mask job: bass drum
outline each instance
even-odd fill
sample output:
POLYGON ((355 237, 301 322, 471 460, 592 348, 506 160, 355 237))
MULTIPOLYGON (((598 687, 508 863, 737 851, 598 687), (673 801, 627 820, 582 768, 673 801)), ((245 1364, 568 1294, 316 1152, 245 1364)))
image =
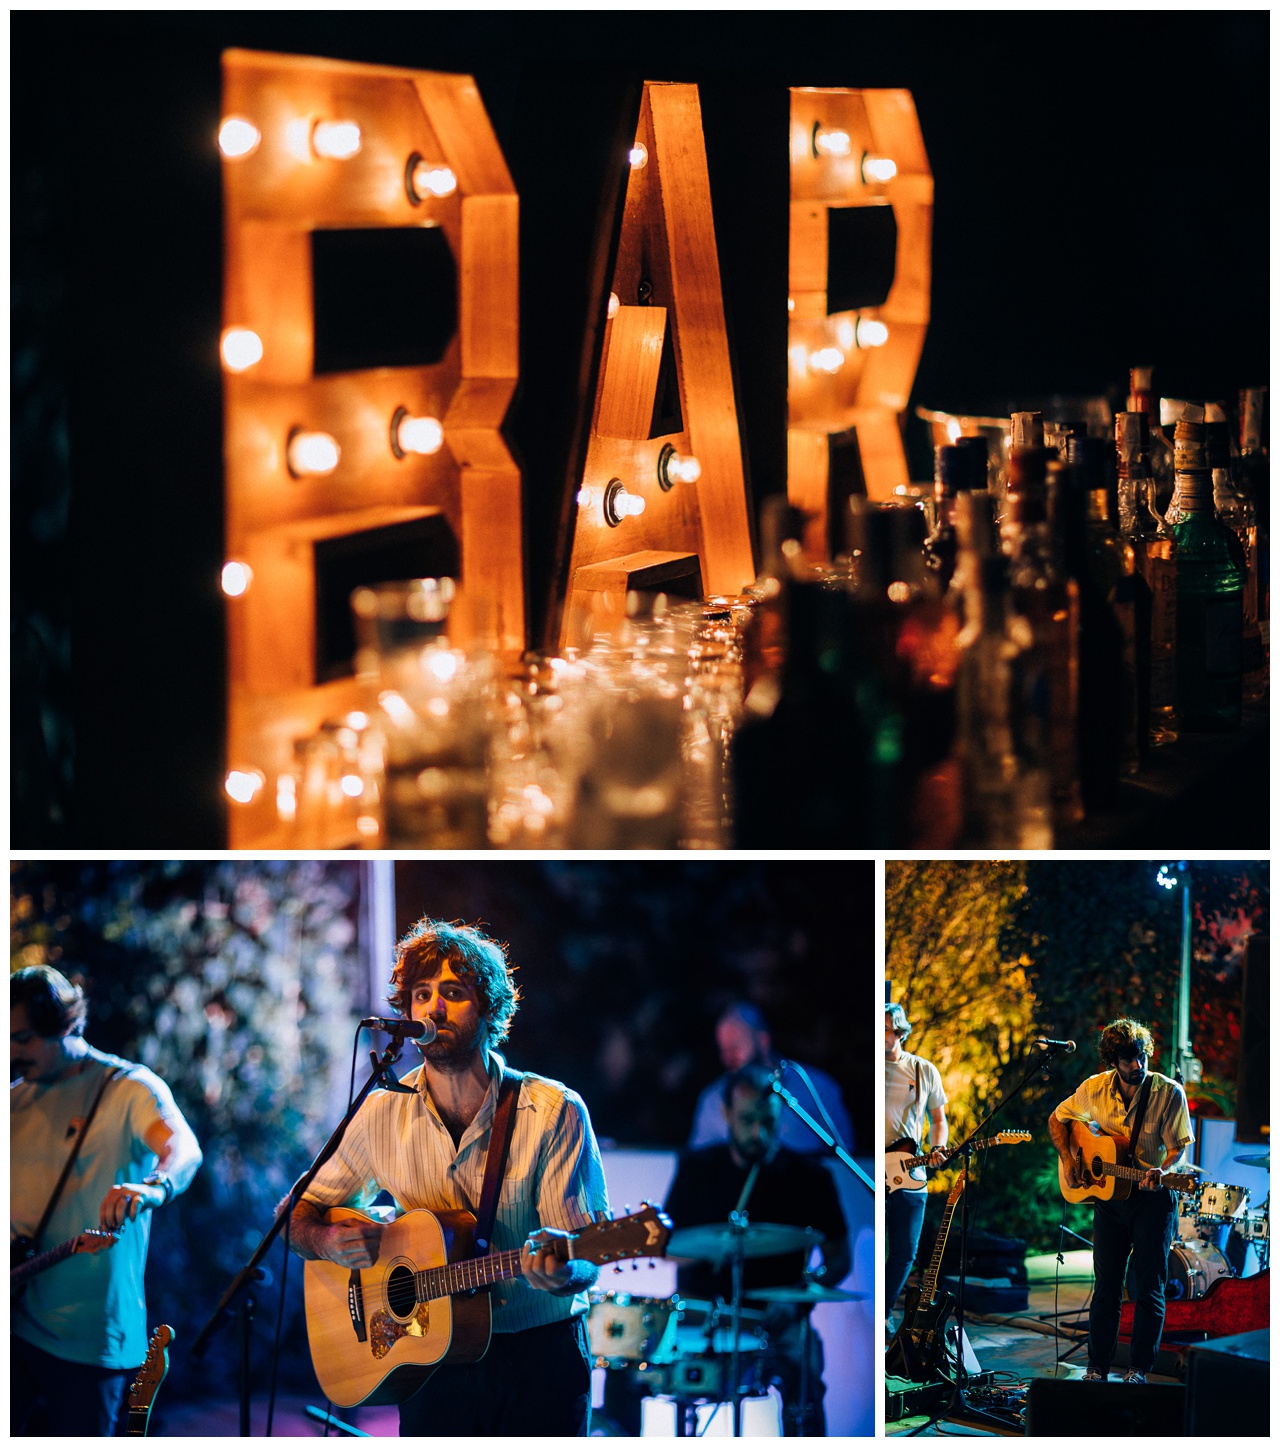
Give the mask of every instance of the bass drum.
POLYGON ((1175 1243, 1170 1252, 1165 1296, 1170 1300, 1198 1300, 1204 1297, 1216 1280, 1233 1277, 1234 1273, 1222 1251, 1209 1243, 1184 1240, 1175 1243))
POLYGON ((590 1348, 597 1367, 626 1367, 636 1362, 667 1360, 674 1347, 675 1332, 681 1309, 680 1297, 662 1298, 633 1297, 626 1292, 591 1292, 587 1326, 590 1348))

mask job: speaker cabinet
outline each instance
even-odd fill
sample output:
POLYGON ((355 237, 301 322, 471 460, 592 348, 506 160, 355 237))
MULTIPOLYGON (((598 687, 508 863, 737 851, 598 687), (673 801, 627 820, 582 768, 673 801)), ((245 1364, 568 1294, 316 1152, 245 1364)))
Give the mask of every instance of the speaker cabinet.
POLYGON ((1269 1330, 1256 1330, 1194 1346, 1188 1353, 1186 1434, 1194 1436, 1269 1436, 1269 1330))
POLYGON ((1120 1381, 1088 1382, 1078 1379, 1032 1378, 1028 1394, 1026 1435, 1087 1438, 1102 1433, 1109 1437, 1184 1436, 1185 1388, 1177 1384, 1151 1383, 1129 1386, 1120 1381))

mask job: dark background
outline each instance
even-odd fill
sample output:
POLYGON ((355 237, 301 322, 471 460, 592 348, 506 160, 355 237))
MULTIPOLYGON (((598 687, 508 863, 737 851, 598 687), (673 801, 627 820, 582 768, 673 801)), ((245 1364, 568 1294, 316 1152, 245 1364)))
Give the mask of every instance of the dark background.
MULTIPOLYGON (((379 13, 210 14, 30 12, 12 16, 13 649, 13 836, 16 846, 212 846, 222 843, 224 676, 220 379, 217 356, 220 296, 219 53, 231 45, 474 74, 521 196, 522 383, 507 428, 524 473, 530 641, 542 639, 567 512, 618 185, 617 144, 631 133, 640 79, 695 81, 701 85, 719 250, 753 498, 785 487, 786 88, 791 85, 910 88, 936 180, 932 317, 911 405, 991 411, 1050 394, 1098 393, 1123 386, 1129 365, 1154 362, 1162 393, 1216 398, 1268 380, 1268 15, 1264 13, 379 13)), ((910 455, 928 457, 913 423, 910 455)))

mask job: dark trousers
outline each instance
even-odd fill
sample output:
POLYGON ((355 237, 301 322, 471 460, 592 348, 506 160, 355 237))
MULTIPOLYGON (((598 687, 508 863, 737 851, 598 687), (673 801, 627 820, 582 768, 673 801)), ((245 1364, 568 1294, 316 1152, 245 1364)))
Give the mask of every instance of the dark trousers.
POLYGON ((589 1426, 591 1371, 584 1317, 512 1333, 493 1334, 486 1355, 479 1362, 442 1366, 400 1409, 401 1436, 584 1436, 589 1426))
POLYGON ((1165 1189, 1153 1192, 1141 1191, 1135 1186, 1126 1200, 1096 1203, 1093 1246, 1095 1281, 1089 1328, 1089 1366, 1105 1375, 1109 1371, 1118 1337, 1122 1292, 1131 1257, 1134 1315, 1130 1355, 1131 1367, 1143 1372, 1152 1370, 1163 1327, 1169 1252, 1176 1232, 1176 1214, 1172 1192, 1165 1189))
POLYGON ((61 1360, 16 1336, 11 1336, 11 1435, 89 1437, 122 1435, 122 1408, 127 1388, 139 1369, 115 1370, 61 1360))
POLYGON ((887 1254, 885 1284, 885 1317, 890 1314, 905 1284, 915 1259, 924 1218, 927 1192, 902 1189, 890 1194, 886 1202, 886 1222, 887 1254))

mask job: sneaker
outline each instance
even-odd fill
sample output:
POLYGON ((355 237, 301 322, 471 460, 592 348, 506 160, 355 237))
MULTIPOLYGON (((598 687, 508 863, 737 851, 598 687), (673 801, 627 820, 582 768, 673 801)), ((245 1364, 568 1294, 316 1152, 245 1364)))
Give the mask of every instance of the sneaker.
POLYGON ((1091 1367, 1085 1371, 1081 1380, 1095 1382, 1106 1381, 1106 1375, 1091 1367))
POLYGON ((1146 1384, 1146 1373, 1132 1368, 1125 1373, 1122 1381, 1127 1384, 1146 1384))

